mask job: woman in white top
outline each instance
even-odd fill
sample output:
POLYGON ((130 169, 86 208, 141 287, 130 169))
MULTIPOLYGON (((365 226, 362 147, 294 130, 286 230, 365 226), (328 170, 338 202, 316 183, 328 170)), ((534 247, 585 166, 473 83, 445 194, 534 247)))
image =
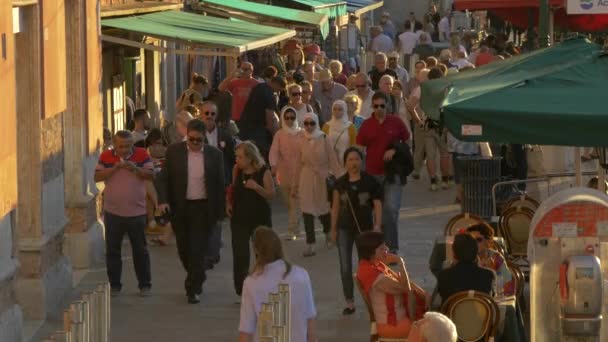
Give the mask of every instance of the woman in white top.
POLYGON ((290 335, 286 340, 292 342, 316 342, 315 320, 316 312, 310 279, 308 273, 304 269, 289 263, 285 259, 280 239, 274 231, 266 227, 258 227, 253 234, 253 246, 256 256, 255 266, 252 272, 246 279, 243 286, 242 299, 240 312, 239 337, 239 342, 249 342, 258 341, 256 330, 258 316, 261 310, 262 303, 267 302, 269 293, 277 293, 279 284, 288 284, 290 293, 290 304, 289 313, 291 325, 290 330, 290 335))
POLYGON ((299 186, 295 182, 298 164, 298 159, 300 148, 302 131, 296 118, 297 116, 296 111, 292 106, 287 106, 282 109, 281 118, 282 127, 274 136, 269 155, 269 161, 273 175, 278 176, 281 192, 288 209, 288 230, 289 234, 287 240, 295 240, 298 233, 298 224, 299 206, 297 198, 290 196, 294 187, 299 186))
POLYGON ((327 136, 336 155, 337 160, 341 163, 344 153, 348 147, 355 145, 357 131, 355 125, 350 120, 348 114, 347 105, 345 101, 341 100, 336 100, 332 106, 332 119, 323 125, 323 131, 327 136))

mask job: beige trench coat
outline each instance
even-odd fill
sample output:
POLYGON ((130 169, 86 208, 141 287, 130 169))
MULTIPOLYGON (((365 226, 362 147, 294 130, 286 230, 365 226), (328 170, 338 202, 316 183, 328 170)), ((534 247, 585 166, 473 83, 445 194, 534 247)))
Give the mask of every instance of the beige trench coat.
POLYGON ((300 145, 300 152, 298 160, 298 168, 297 181, 299 185, 298 192, 301 210, 304 213, 311 214, 315 216, 319 216, 330 212, 330 206, 327 196, 326 178, 331 174, 339 178, 344 172, 338 162, 329 140, 325 135, 309 140, 305 135, 301 135, 303 140, 300 145))

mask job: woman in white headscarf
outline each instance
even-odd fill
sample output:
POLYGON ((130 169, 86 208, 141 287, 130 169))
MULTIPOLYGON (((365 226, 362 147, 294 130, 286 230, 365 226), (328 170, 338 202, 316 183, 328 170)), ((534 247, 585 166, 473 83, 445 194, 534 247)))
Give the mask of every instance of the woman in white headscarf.
POLYGON ((269 155, 269 161, 273 176, 276 176, 280 185, 282 195, 288 209, 288 217, 289 223, 287 240, 296 240, 299 228, 298 225, 299 205, 296 197, 290 195, 298 185, 295 180, 298 166, 298 157, 301 149, 300 146, 302 142, 301 136, 303 135, 302 129, 299 127, 297 117, 297 110, 290 106, 285 106, 281 113, 281 119, 282 127, 274 136, 269 155))
POLYGON ((341 166, 344 153, 348 147, 355 145, 356 141, 356 135, 357 133, 355 125, 349 120, 348 114, 348 110, 346 102, 342 100, 336 100, 332 106, 332 117, 323 127, 323 132, 327 135, 338 160, 341 166))
POLYGON ((317 115, 311 112, 303 115, 304 133, 301 137, 300 150, 298 156, 298 162, 296 182, 300 185, 294 188, 292 195, 299 198, 306 234, 307 250, 302 254, 306 257, 315 255, 314 246, 316 242, 314 228, 314 218, 318 217, 323 226, 323 230, 326 235, 326 245, 330 246, 331 239, 329 235, 331 226, 330 217, 330 208, 326 180, 330 174, 339 177, 341 169, 335 154, 332 150, 332 146, 329 140, 319 127, 319 120, 317 115))

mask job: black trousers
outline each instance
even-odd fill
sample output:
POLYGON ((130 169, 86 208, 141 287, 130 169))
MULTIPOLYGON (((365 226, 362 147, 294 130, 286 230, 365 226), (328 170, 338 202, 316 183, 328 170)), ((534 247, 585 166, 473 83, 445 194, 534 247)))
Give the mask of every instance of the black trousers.
POLYGON ((124 234, 128 235, 131 245, 133 257, 133 262, 140 289, 151 287, 151 272, 150 259, 145 236, 146 216, 124 217, 105 212, 104 218, 106 230, 106 260, 107 272, 110 284, 113 289, 121 290, 122 259, 121 250, 124 234))
MULTIPOLYGON (((303 217, 306 235, 306 244, 313 244, 316 242, 316 238, 314 228, 314 215, 307 213, 302 213, 303 217)), ((323 231, 326 235, 330 232, 331 224, 331 218, 329 213, 318 216, 320 221, 323 227, 323 231)))
POLYGON ((255 229, 259 225, 249 225, 245 224, 231 223, 231 236, 233 260, 233 276, 235 292, 239 297, 242 293, 243 284, 249 272, 250 258, 250 247, 249 243, 255 229))
POLYGON ((172 221, 172 225, 176 238, 178 252, 180 260, 187 273, 185 281, 185 289, 187 294, 198 294, 202 293, 202 285, 206 278, 203 261, 208 244, 209 231, 211 226, 208 220, 207 200, 187 200, 183 212, 176 214, 172 221))

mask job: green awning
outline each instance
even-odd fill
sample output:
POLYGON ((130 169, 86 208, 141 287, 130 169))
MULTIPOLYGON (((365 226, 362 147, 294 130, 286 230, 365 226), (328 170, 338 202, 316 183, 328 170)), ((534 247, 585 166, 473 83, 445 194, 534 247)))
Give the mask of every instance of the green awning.
POLYGON ((347 4, 345 0, 287 0, 291 2, 297 3, 311 9, 314 12, 327 15, 330 19, 339 17, 347 14, 347 4))
POLYGON ((422 107, 430 117, 441 120, 457 139, 469 141, 575 146, 607 146, 606 131, 608 124, 608 109, 605 98, 608 93, 608 54, 601 52, 601 47, 585 39, 578 38, 532 53, 442 79, 425 82, 422 89, 422 107))
MULTIPOLYGON (((328 16, 324 14, 313 12, 281 7, 240 0, 202 0, 201 3, 206 7, 213 9, 218 9, 234 15, 238 14, 238 12, 242 12, 255 15, 262 20, 265 18, 272 20, 278 20, 284 22, 290 22, 298 25, 318 27, 323 38, 326 38, 329 30, 328 16)), ((271 26, 271 23, 266 24, 271 26)))
POLYGON ((105 19, 101 21, 102 26, 115 28, 138 33, 156 38, 186 43, 190 43, 209 48, 226 48, 238 53, 270 45, 289 38, 295 36, 296 32, 292 30, 243 22, 235 21, 196 14, 177 11, 167 11, 142 15, 111 19, 105 19))

